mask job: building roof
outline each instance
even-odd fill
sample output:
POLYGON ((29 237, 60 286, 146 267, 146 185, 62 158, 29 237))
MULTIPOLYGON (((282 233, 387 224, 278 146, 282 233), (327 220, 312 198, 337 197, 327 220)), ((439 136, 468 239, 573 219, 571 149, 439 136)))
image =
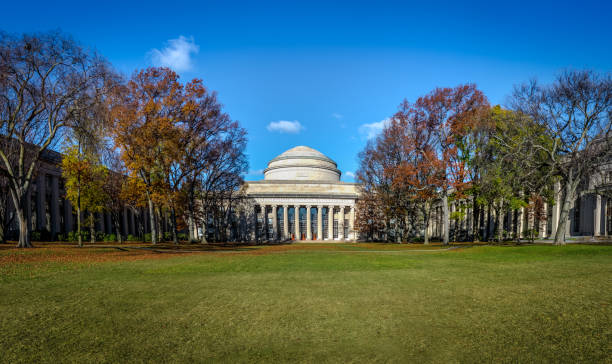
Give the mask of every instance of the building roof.
POLYGON ((297 146, 288 150, 271 160, 264 172, 265 180, 292 181, 317 181, 334 182, 340 180, 341 173, 337 168, 337 164, 331 159, 315 149, 305 146, 297 146))

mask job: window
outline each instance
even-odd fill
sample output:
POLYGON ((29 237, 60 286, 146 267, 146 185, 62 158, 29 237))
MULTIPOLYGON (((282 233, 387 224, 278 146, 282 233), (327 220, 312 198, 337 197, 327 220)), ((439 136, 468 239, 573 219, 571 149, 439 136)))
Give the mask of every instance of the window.
POLYGON ((283 236, 282 235, 284 231, 284 207, 279 207, 277 210, 277 219, 279 227, 278 228, 279 236, 283 236))
POLYGON ((307 219, 306 208, 301 208, 300 207, 299 212, 300 236, 299 239, 303 240, 306 238, 307 228, 307 219))
POLYGON ((315 240, 318 238, 317 233, 318 235, 317 224, 318 212, 317 208, 313 207, 310 209, 311 219, 311 229, 312 239, 315 240))
POLYGON ((288 211, 288 225, 289 237, 293 237, 295 233, 295 208, 289 208, 288 211))
POLYGON ((344 219, 344 230, 343 235, 344 239, 348 239, 349 233, 349 221, 348 219, 344 219))
POLYGON ((323 211, 322 217, 323 225, 322 223, 323 229, 323 239, 328 239, 329 237, 329 228, 328 224, 329 218, 329 208, 324 208, 323 211))

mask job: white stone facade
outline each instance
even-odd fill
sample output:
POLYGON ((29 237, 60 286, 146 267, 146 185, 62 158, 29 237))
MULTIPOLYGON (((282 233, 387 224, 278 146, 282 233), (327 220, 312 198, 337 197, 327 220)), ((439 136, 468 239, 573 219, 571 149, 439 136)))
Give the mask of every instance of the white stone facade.
POLYGON ((251 236, 256 240, 357 240, 357 235, 354 229, 355 205, 358 195, 358 184, 340 181, 341 172, 337 168, 337 164, 325 155, 311 148, 304 146, 298 146, 287 151, 270 161, 264 173, 264 180, 245 182, 246 192, 252 212, 251 236))

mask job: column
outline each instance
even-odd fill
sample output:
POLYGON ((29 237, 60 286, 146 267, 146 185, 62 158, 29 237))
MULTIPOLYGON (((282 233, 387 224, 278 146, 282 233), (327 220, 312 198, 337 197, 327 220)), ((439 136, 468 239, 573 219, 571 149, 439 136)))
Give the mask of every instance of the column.
POLYGON ((307 225, 306 240, 312 240, 312 236, 311 219, 311 205, 307 205, 306 208, 307 219, 306 223, 307 225))
POLYGON ((594 216, 594 236, 600 236, 601 230, 601 195, 597 194, 595 196, 595 204, 593 216, 594 216))
POLYGON ((344 226, 345 206, 340 206, 339 212, 338 225, 338 236, 339 240, 343 240, 345 239, 344 234, 344 226))
POLYGON ((268 213, 267 209, 268 205, 263 205, 262 207, 262 211, 263 231, 264 231, 263 236, 265 241, 269 240, 270 237, 268 235, 269 230, 268 223, 268 213))
POLYGON ((544 218, 539 221, 539 238, 544 238, 546 237, 547 229, 548 207, 548 203, 543 203, 543 210, 544 218))
POLYGON ((524 223, 524 219, 523 217, 525 208, 520 208, 517 212, 517 234, 519 238, 523 238, 524 223))
POLYGON ((26 213, 25 211, 26 217, 27 227, 29 235, 31 236, 32 228, 32 198, 31 194, 32 190, 32 184, 30 184, 30 189, 29 187, 26 193, 26 213))
POLYGON ((355 215, 355 208, 354 206, 350 206, 349 225, 349 229, 350 239, 354 241, 358 240, 357 239, 357 232, 356 232, 354 227, 355 215))
POLYGON ((50 212, 51 218, 51 233, 54 240, 56 236, 60 231, 60 220, 59 215, 60 217, 59 204, 59 177, 56 175, 52 175, 51 180, 52 184, 50 212))
POLYGON ((37 230, 42 230, 46 229, 46 207, 45 209, 46 201, 46 188, 45 173, 39 169, 37 177, 37 188, 36 211, 36 222, 37 230))
POLYGON ((333 240, 334 239, 333 234, 333 222, 334 210, 334 206, 328 206, 328 238, 329 240, 333 240))
POLYGON ((561 186, 559 181, 554 184, 554 204, 552 207, 552 223, 551 236, 554 238, 556 234, 558 226, 560 213, 560 206, 561 202, 560 197, 561 186))
POLYGON ((295 211, 294 215, 295 225, 295 240, 300 240, 301 238, 300 234, 299 217, 299 213, 300 207, 299 205, 295 205, 294 207, 295 211))
POLYGON ((289 233, 288 214, 288 210, 289 206, 287 205, 283 205, 283 239, 289 239, 289 233))
POLYGON ((251 212, 253 220, 252 221, 253 225, 251 233, 252 239, 253 241, 257 241, 258 235, 258 231, 257 233, 258 228, 257 223, 257 206, 254 206, 251 212))
POLYGON ((278 230, 277 211, 277 205, 272 205, 272 213, 273 235, 272 239, 274 240, 278 240, 279 238, 278 230))
POLYGON ((322 240, 323 238, 323 226, 322 211, 323 207, 322 205, 318 205, 317 208, 317 240, 322 240))
POLYGON ((455 211, 455 202, 451 202, 450 205, 449 210, 449 237, 450 241, 456 241, 457 225, 457 221, 453 219, 452 218, 453 214, 455 211))

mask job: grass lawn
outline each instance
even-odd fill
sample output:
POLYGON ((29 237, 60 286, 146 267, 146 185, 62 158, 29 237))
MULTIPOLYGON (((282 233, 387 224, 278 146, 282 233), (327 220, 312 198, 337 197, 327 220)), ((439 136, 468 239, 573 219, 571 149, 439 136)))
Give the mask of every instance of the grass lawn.
POLYGON ((0 248, 0 361, 9 362, 245 362, 612 362, 612 246, 573 245, 569 246, 475 247, 444 251, 434 247, 369 244, 296 244, 284 246, 229 248, 206 248, 206 252, 177 253, 132 249, 54 247, 50 245, 30 250, 18 250, 5 246, 0 248))

